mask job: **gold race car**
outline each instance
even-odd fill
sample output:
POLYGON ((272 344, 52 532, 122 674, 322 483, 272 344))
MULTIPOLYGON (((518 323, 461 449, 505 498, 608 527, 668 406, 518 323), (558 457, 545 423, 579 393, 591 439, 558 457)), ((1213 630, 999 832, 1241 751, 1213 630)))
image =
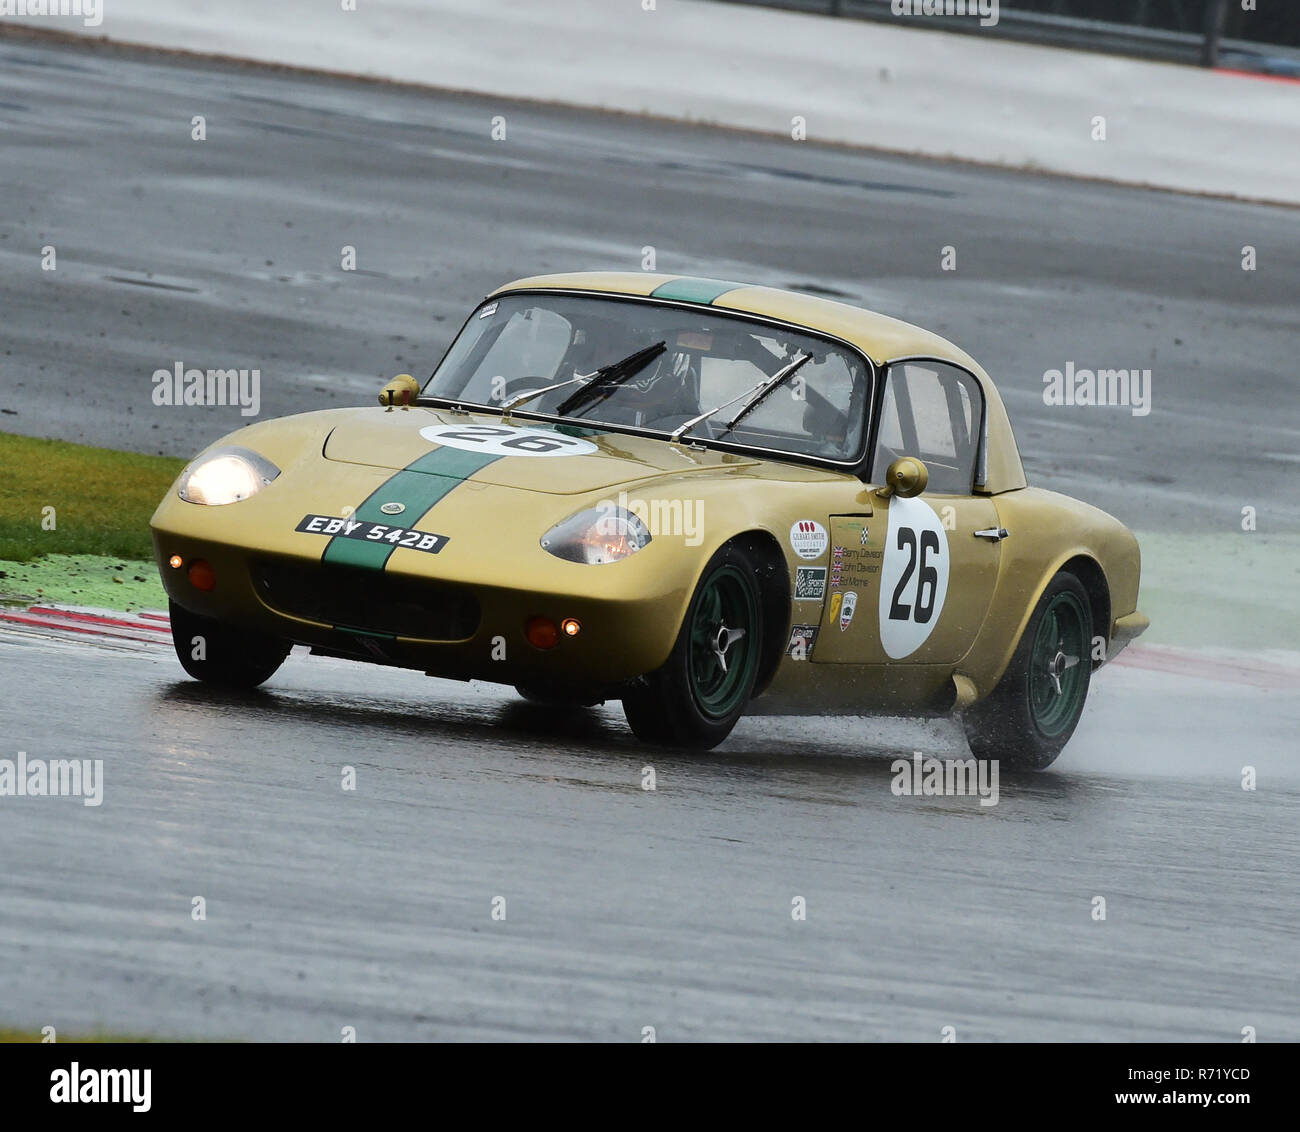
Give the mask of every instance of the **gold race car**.
POLYGON ((294 642, 321 654, 515 686, 524 697, 564 707, 620 699, 632 731, 647 742, 708 749, 724 740, 742 714, 960 714, 974 754, 1025 767, 1046 767, 1070 738, 1084 705, 1092 672, 1148 626, 1136 605, 1141 561, 1136 539, 1117 519, 1076 500, 1028 486, 1004 406, 989 376, 965 353, 937 335, 878 314, 807 295, 710 279, 636 273, 583 273, 526 278, 499 289, 476 309, 426 383, 401 374, 380 393, 380 406, 317 411, 254 424, 221 439, 187 466, 152 518, 152 531, 179 660, 192 677, 230 686, 255 687, 274 673, 294 642))

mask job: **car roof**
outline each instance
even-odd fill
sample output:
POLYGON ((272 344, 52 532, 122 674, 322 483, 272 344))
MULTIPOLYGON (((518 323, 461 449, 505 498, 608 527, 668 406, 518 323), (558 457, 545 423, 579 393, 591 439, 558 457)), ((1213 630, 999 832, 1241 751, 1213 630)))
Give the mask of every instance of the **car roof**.
POLYGON ((702 304, 718 309, 772 318, 838 337, 856 346, 876 363, 912 356, 937 357, 970 369, 979 370, 971 356, 938 334, 885 315, 818 296, 771 287, 700 277, 634 272, 599 272, 551 274, 516 280, 498 289, 493 295, 524 289, 549 289, 597 292, 702 304))
POLYGON ((1026 486, 1023 468, 1004 405, 990 377, 972 357, 940 335, 889 316, 822 297, 770 287, 702 277, 638 272, 591 271, 541 275, 516 280, 500 287, 489 297, 498 297, 513 291, 548 290, 611 294, 705 305, 713 308, 775 319, 835 337, 854 345, 878 365, 905 358, 933 358, 951 362, 973 373, 984 389, 986 410, 981 491, 992 494, 1026 486))

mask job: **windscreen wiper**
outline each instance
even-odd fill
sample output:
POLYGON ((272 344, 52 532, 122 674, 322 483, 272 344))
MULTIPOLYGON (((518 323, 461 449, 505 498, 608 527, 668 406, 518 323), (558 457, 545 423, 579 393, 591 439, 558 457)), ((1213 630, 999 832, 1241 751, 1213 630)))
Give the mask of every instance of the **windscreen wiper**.
POLYGON ((571 379, 550 385, 523 391, 511 398, 502 405, 502 414, 507 415, 514 408, 549 392, 572 385, 589 382, 591 375, 578 375, 571 379))
POLYGON ((554 415, 563 416, 569 414, 577 407, 592 399, 599 401, 609 396, 619 385, 637 374, 667 349, 667 342, 662 340, 622 359, 599 368, 588 375, 583 375, 584 383, 555 408, 554 415))
MULTIPOLYGON (((547 393, 573 385, 587 385, 599 380, 603 375, 608 379, 609 375, 608 371, 615 371, 617 367, 630 364, 637 360, 642 351, 611 365, 604 367, 590 374, 580 374, 565 381, 520 392, 502 405, 502 414, 507 414, 514 408, 547 393)), ((667 346, 661 342, 647 349, 656 349, 667 346)))
POLYGON ((752 397, 717 436, 722 436, 733 430, 736 424, 762 403, 769 394, 797 372, 800 367, 812 358, 809 353, 800 355, 773 375, 733 398, 687 421, 672 433, 671 440, 674 444, 696 426, 722 410, 747 397, 752 397))

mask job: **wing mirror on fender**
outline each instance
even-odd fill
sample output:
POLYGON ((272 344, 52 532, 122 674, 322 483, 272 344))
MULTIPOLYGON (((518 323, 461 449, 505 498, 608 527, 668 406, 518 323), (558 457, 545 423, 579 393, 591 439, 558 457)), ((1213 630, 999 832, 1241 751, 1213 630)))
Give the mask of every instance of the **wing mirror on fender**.
POLYGON ((395 404, 405 409, 414 403, 420 392, 420 385, 412 375, 406 374, 399 374, 383 388, 378 397, 379 404, 385 406, 390 412, 395 404))
POLYGON ((928 470, 921 460, 911 457, 901 457, 890 464, 885 475, 885 485, 875 492, 878 497, 885 498, 895 495, 900 498, 911 498, 924 492, 928 484, 928 470))

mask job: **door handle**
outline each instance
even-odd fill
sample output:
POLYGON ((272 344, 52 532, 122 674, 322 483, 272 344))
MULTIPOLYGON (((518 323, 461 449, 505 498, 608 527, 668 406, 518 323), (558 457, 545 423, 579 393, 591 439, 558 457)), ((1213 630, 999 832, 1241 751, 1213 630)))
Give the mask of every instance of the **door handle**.
POLYGON ((1009 533, 1005 527, 996 527, 974 531, 974 537, 987 539, 993 542, 999 542, 1008 537, 1009 533))

